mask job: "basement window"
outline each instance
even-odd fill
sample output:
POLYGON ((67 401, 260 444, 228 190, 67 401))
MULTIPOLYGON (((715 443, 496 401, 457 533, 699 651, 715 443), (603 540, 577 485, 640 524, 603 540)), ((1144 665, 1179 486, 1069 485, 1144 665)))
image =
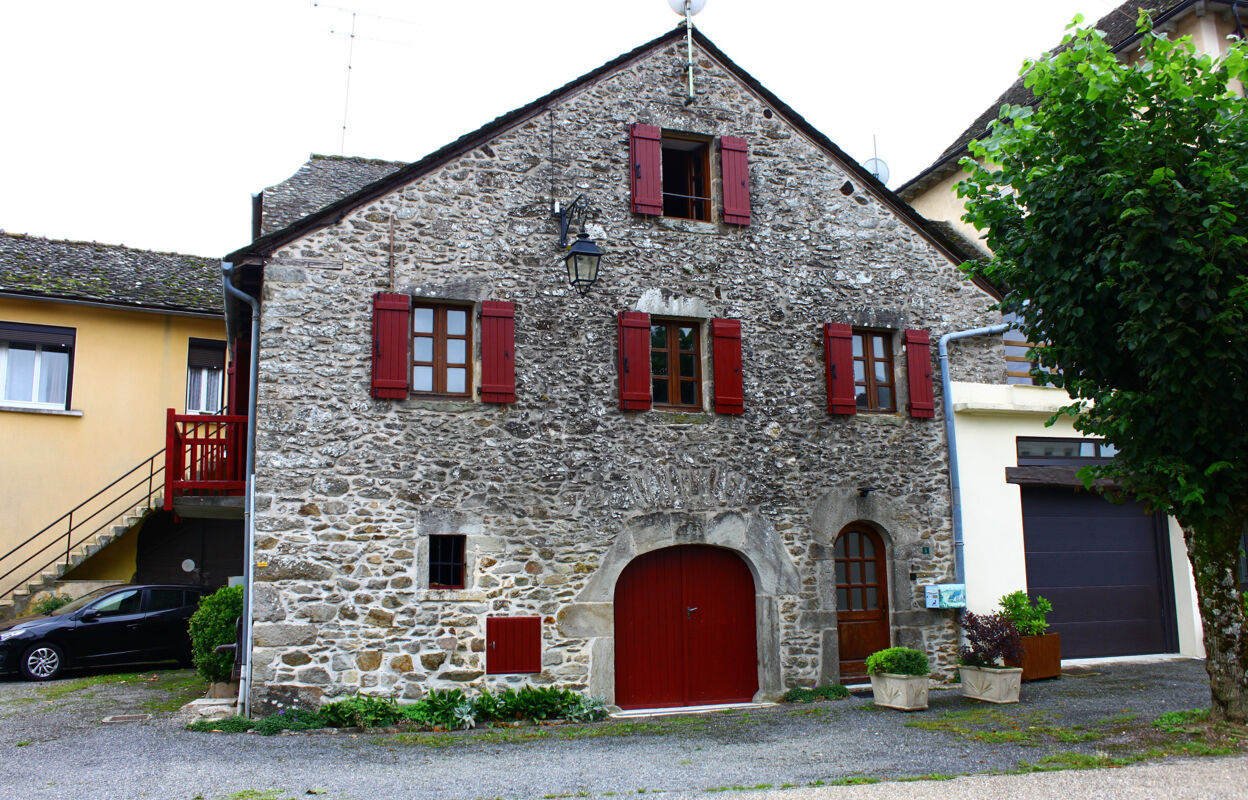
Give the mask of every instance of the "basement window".
POLYGON ((465 535, 430 535, 429 540, 429 589, 463 589, 465 585, 464 579, 465 571, 465 535))

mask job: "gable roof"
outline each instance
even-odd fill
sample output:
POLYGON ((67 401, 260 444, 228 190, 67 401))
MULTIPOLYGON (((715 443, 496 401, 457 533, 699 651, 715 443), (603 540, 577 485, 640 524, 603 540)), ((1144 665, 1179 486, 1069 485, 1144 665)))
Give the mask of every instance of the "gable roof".
MULTIPOLYGON (((968 146, 971 140, 985 136, 991 122, 997 118, 1003 104, 1024 105, 1035 103, 1035 97, 1024 85, 1024 79, 1020 76, 995 102, 978 116, 941 154, 932 164, 899 187, 896 193, 908 202, 931 185, 958 169, 961 158, 969 153, 968 146)), ((1114 51, 1120 52, 1128 49, 1141 38, 1137 30, 1138 9, 1146 9, 1153 13, 1154 23, 1159 26, 1182 16, 1199 4, 1206 2, 1229 7, 1235 5, 1248 12, 1248 3, 1243 0, 1128 0, 1101 18, 1094 27, 1106 33, 1106 41, 1114 51)), ((1048 52, 1056 53, 1064 49, 1059 46, 1048 52)))
MULTIPOLYGON (((262 235, 250 244, 226 256, 226 261, 243 264, 262 258, 303 235, 338 222, 351 211, 406 184, 485 143, 506 129, 530 119, 571 94, 656 49, 681 40, 687 35, 682 22, 676 28, 616 58, 526 105, 505 114, 437 150, 282 228, 262 235)), ((862 185, 954 262, 978 259, 982 254, 960 237, 953 237, 924 218, 856 161, 718 49, 704 34, 694 27, 692 34, 698 45, 777 112, 791 125, 824 150, 862 185)), ((976 284, 994 296, 1000 294, 983 279, 973 278, 976 284)))
POLYGON ((369 184, 387 176, 404 166, 404 162, 341 156, 310 154, 308 160, 292 175, 276 185, 265 188, 261 194, 261 234, 268 234, 286 227, 321 208, 356 192, 369 184))
POLYGON ((0 294, 97 303, 116 306, 219 316, 222 312, 222 285, 218 260, 183 254, 156 252, 100 243, 57 240, 0 231, 0 294))

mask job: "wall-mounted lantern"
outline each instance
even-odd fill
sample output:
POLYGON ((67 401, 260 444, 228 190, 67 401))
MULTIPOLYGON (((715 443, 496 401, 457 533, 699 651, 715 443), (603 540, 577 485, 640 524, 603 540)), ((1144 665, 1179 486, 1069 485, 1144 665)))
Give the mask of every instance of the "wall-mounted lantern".
POLYGON ((581 295, 585 295, 598 277, 600 263, 603 252, 584 230, 584 217, 588 202, 585 195, 581 194, 567 207, 559 211, 560 219, 560 246, 568 249, 564 257, 568 275, 568 281, 581 295), (572 216, 576 217, 577 224, 581 231, 574 242, 569 247, 568 240, 568 230, 572 216))

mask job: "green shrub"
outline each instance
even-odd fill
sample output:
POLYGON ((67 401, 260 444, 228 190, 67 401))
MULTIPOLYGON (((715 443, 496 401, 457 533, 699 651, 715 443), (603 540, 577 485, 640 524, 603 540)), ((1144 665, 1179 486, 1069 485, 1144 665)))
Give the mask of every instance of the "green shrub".
POLYGON ((281 710, 276 713, 263 718, 255 722, 253 729, 263 735, 273 735, 281 731, 303 731, 330 727, 322 715, 318 712, 295 708, 281 710))
POLYGON ((925 653, 916 649, 905 647, 891 647, 871 654, 866 661, 866 668, 869 675, 884 673, 904 675, 927 675, 930 671, 928 659, 925 653))
POLYGON ((188 730, 199 732, 212 732, 217 731, 235 733, 244 732, 252 729, 256 726, 256 722, 245 717, 236 715, 218 721, 201 720, 191 723, 187 726, 188 730))
POLYGON ((421 725, 436 728, 451 729, 475 727, 477 717, 474 711, 474 706, 459 689, 445 690, 431 689, 425 697, 416 703, 400 706, 400 712, 404 719, 421 725))
POLYGON ((30 608, 31 613, 35 615, 48 615, 73 601, 66 595, 58 594, 54 594, 49 597, 33 604, 30 608))
POLYGON ((189 627, 194 665, 201 676, 211 682, 224 682, 230 679, 234 658, 232 651, 219 654, 213 651, 218 645, 234 643, 236 638, 236 623, 242 612, 243 602, 243 587, 236 586, 222 588, 200 600, 198 608, 190 618, 189 627))
POLYGON ((1024 591, 1019 590, 1004 596, 1000 599, 1001 615, 1012 621, 1022 636, 1039 636, 1046 632, 1049 626, 1046 619, 1047 614, 1052 611, 1052 604, 1046 599, 1038 595, 1033 602, 1024 591))
POLYGON ((326 704, 319 711, 320 717, 331 727, 351 727, 370 728, 392 725, 404 719, 404 713, 394 699, 361 695, 357 695, 326 704))
POLYGON ((839 684, 832 684, 813 688, 795 687, 788 690, 781 698, 783 702, 793 702, 808 703, 817 700, 833 700, 842 699, 849 696, 850 692, 847 688, 839 684))

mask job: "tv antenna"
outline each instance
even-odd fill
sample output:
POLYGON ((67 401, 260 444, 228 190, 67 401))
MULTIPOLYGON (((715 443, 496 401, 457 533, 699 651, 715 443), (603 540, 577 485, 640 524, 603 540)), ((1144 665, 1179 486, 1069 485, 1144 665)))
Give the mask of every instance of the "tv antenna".
POLYGON ((694 67, 692 33, 693 28, 692 17, 704 9, 707 0, 668 0, 669 5, 675 13, 684 17, 686 29, 687 45, 687 93, 686 105, 692 104, 695 99, 694 93, 693 78, 694 67))
POLYGON ((878 152, 876 148, 876 138, 873 134, 873 157, 863 163, 863 167, 869 172, 882 184, 886 184, 890 176, 889 166, 883 160, 878 157, 878 152))

